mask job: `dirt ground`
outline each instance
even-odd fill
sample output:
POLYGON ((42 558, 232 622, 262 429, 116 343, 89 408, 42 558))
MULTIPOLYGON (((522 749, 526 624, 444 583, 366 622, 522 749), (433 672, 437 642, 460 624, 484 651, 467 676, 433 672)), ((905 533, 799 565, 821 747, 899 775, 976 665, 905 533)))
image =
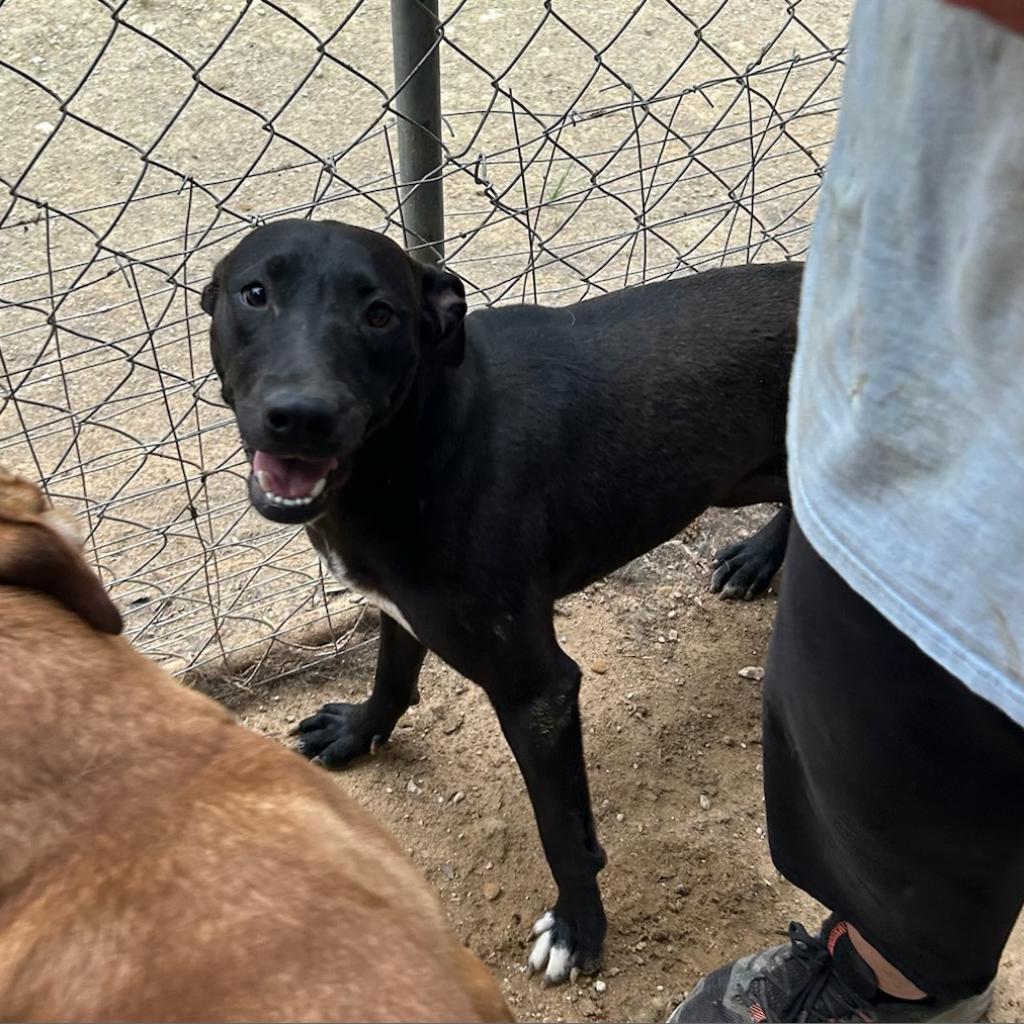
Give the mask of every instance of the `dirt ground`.
MULTIPOLYGON (((775 872, 767 849, 761 779, 760 684, 739 671, 763 664, 775 607, 774 595, 747 605, 721 601, 705 592, 712 550, 762 521, 767 510, 745 513, 711 512, 675 540, 561 604, 557 624, 564 646, 585 670, 582 696, 587 760, 600 836, 610 858, 601 880, 610 923, 605 964, 601 974, 564 987, 547 988, 524 972, 531 924, 551 903, 553 888, 521 779, 483 693, 434 658, 428 659, 421 683, 422 701, 400 724, 389 746, 338 776, 336 781, 393 830, 439 894, 455 932, 494 969, 518 1020, 662 1020, 701 973, 747 950, 783 941, 791 918, 815 925, 823 911, 775 872)), ((370 685, 376 651, 373 617, 366 616, 365 633, 349 654, 268 688, 224 697, 246 725, 284 742, 292 724, 327 700, 361 699, 370 685)), ((1004 960, 992 1021, 1024 1020, 1024 930, 1018 927, 1004 960)))

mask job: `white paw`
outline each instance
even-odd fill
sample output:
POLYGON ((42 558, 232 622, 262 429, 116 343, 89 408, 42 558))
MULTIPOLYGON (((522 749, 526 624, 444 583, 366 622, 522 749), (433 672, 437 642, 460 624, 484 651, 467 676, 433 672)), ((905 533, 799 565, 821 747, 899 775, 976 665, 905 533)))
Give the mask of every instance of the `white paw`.
POLYGON ((558 984, 570 979, 574 980, 579 972, 572 962, 572 954, 569 946, 564 940, 555 938, 554 932, 556 920, 550 910, 535 922, 532 932, 537 937, 528 959, 528 973, 532 974, 544 971, 544 984, 558 984))

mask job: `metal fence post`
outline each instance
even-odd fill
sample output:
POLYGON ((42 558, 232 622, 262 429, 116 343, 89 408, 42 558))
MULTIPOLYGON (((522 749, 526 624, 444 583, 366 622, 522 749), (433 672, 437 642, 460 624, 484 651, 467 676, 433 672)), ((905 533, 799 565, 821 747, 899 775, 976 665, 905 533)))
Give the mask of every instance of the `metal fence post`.
POLYGON ((438 264, 444 257, 444 226, 441 131, 440 65, 438 41, 438 0, 391 0, 395 89, 394 107, 399 115, 397 124, 401 202, 406 247, 422 260, 438 264))

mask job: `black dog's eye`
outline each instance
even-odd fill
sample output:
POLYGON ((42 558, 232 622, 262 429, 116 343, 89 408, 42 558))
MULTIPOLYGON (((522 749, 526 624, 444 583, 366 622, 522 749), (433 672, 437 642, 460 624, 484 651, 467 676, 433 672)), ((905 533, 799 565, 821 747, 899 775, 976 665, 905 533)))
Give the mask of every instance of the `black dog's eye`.
POLYGON ((267 303, 267 296, 266 291, 263 285, 257 282, 253 282, 244 286, 241 290, 241 296, 244 303, 250 307, 259 308, 265 307, 267 303))
POLYGON ((391 322, 393 315, 391 308, 383 302, 374 302, 367 309, 365 315, 365 321, 370 327, 377 328, 384 328, 391 322))

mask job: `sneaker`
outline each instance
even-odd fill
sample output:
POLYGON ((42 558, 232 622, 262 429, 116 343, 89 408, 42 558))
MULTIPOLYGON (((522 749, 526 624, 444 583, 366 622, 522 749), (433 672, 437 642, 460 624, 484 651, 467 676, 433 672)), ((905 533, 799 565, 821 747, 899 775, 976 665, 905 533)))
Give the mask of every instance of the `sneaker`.
POLYGON ((879 991, 874 973, 856 951, 848 935, 848 924, 832 916, 824 922, 820 937, 811 937, 802 925, 792 922, 789 927, 790 943, 741 958, 718 969, 700 980, 686 999, 671 1014, 668 1023, 736 1024, 740 1022, 899 1022, 905 1024, 924 1022, 977 1022, 985 1015, 992 998, 992 984, 980 994, 956 1001, 941 1001, 931 998, 915 1001, 898 1000, 879 991))

